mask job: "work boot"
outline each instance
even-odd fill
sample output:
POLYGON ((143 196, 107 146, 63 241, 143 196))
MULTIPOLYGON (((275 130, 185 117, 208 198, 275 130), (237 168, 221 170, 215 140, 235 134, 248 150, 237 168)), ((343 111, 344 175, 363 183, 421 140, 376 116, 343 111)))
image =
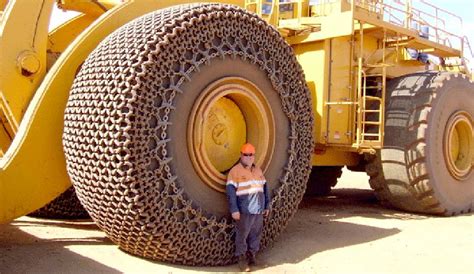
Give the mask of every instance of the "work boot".
POLYGON ((249 272, 250 270, 250 269, 246 255, 240 255, 238 259, 238 264, 241 271, 245 272, 249 272))
POLYGON ((247 256, 248 262, 250 266, 255 266, 257 265, 256 256, 256 255, 249 251, 248 253, 247 251, 247 256))

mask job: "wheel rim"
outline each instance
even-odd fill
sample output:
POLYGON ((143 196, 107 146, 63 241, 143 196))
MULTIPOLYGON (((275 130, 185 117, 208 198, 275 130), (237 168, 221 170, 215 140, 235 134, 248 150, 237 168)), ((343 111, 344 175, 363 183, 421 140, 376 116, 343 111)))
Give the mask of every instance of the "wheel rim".
POLYGON ((240 146, 246 142, 250 142, 256 146, 256 163, 265 172, 271 160, 274 146, 275 131, 273 115, 269 104, 260 89, 252 83, 242 78, 234 77, 228 77, 216 81, 206 88, 195 103, 188 122, 187 136, 188 140, 188 148, 193 166, 203 183, 215 190, 225 193, 226 173, 232 166, 238 162, 240 155, 240 146))
POLYGON ((445 159, 448 169, 452 176, 458 180, 464 180, 471 174, 474 161, 474 147, 472 118, 471 118, 470 114, 464 111, 459 111, 452 115, 447 124, 444 142, 444 153, 445 159))

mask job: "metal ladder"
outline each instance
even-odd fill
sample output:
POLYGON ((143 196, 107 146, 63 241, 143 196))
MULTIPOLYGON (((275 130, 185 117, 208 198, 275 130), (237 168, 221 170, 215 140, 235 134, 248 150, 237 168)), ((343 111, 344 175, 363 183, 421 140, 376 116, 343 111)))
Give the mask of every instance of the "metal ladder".
MULTIPOLYGON (((381 147, 383 144, 384 121, 383 117, 384 109, 384 100, 383 95, 385 92, 386 73, 378 74, 369 74, 362 70, 361 85, 361 94, 358 105, 360 114, 359 118, 360 128, 360 138, 358 144, 360 148, 366 148, 381 147), (374 93, 377 95, 368 95, 368 93, 372 94, 374 93), (373 83, 379 83, 376 85, 373 83)), ((381 68, 385 71, 385 66, 381 68)))
MULTIPOLYGON (((386 88, 386 70, 390 65, 385 62, 386 55, 386 50, 385 43, 382 43, 382 59, 374 64, 367 64, 364 60, 363 56, 364 42, 364 24, 360 21, 359 26, 360 44, 359 55, 357 58, 358 62, 356 67, 357 73, 357 95, 356 99, 357 115, 356 135, 355 146, 361 152, 374 152, 374 148, 379 148, 383 146, 385 100, 386 88), (370 72, 375 69, 381 70, 381 72, 374 73, 370 72)), ((386 34, 384 31, 384 42, 386 39, 386 34)))

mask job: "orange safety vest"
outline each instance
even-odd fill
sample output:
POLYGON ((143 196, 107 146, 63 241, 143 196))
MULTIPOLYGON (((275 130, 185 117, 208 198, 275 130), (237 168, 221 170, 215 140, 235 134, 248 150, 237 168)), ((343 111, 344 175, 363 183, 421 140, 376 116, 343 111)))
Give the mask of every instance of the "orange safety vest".
POLYGON ((262 171, 259 167, 254 166, 250 169, 245 168, 240 162, 230 170, 227 180, 227 185, 233 185, 236 189, 236 195, 239 196, 251 194, 253 193, 264 192, 264 185, 266 181, 262 171))

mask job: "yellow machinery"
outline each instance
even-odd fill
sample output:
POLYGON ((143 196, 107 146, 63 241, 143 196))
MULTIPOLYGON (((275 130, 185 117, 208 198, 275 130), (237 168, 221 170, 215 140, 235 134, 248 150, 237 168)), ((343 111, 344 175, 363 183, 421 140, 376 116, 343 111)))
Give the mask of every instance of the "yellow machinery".
MULTIPOLYGON (((336 183, 343 166, 356 171, 366 171, 371 178, 370 183, 383 203, 404 210, 428 214, 451 215, 471 211, 474 198, 474 142, 473 138, 474 88, 464 53, 472 53, 466 37, 456 32, 462 24, 462 19, 425 1, 337 0, 228 0, 215 3, 187 0, 160 1, 80 0, 57 0, 61 9, 80 11, 81 15, 48 32, 54 0, 0 2, 0 222, 4 223, 44 207, 73 185, 82 206, 109 238, 130 253, 149 258, 189 265, 218 265, 232 262, 233 234, 224 193, 226 173, 239 159, 239 146, 245 142, 253 142, 257 148, 257 162, 265 172, 272 194, 272 212, 265 222, 263 245, 269 244, 283 230, 305 194, 327 194, 336 183)), ((60 211, 77 210, 59 206, 60 211)))

